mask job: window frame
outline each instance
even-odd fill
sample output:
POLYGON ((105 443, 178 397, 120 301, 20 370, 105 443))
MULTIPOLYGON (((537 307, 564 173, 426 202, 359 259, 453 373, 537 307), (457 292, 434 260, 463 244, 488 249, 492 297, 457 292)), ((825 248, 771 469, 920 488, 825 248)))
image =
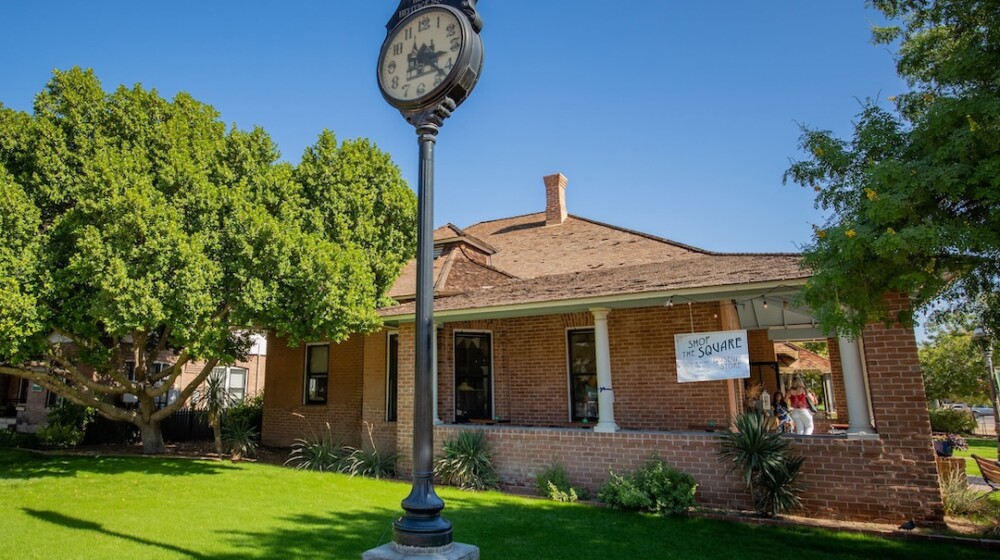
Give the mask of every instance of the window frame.
POLYGON ((398 422, 398 370, 399 362, 398 353, 399 335, 398 331, 391 330, 386 332, 386 378, 385 421, 390 422, 398 422), (393 342, 395 342, 395 360, 393 360, 393 342))
POLYGON ((588 327, 575 327, 567 328, 565 336, 567 384, 568 418, 568 422, 597 422, 599 418, 599 408, 597 414, 598 415, 577 417, 575 410, 576 401, 575 397, 574 382, 576 377, 587 376, 593 376, 596 381, 597 376, 596 351, 596 330, 594 326, 588 327), (579 333, 589 333, 595 338, 593 339, 595 356, 594 373, 575 373, 573 370, 573 344, 572 339, 573 335, 579 333))
MULTIPOLYGON (((489 369, 487 385, 488 397, 488 417, 482 420, 492 420, 496 416, 495 365, 495 338, 492 330, 482 330, 464 329, 454 331, 452 339, 453 345, 452 350, 453 370, 452 374, 454 391, 453 406, 453 416, 456 422, 467 422, 481 419, 467 416, 460 418, 458 414, 459 406, 459 385, 458 362, 456 354, 458 347, 458 337, 463 336, 487 336, 489 341, 489 369)), ((467 375, 463 377, 474 377, 467 375)))
POLYGON ((317 343, 307 343, 305 347, 304 357, 303 398, 303 404, 310 406, 326 406, 329 402, 330 378, 330 350, 331 344, 328 342, 319 342, 317 343), (322 374, 310 372, 311 356, 312 348, 325 347, 327 352, 326 369, 322 374), (323 400, 314 399, 310 399, 309 394, 309 390, 310 380, 314 378, 318 379, 323 378, 326 382, 326 388, 323 400))

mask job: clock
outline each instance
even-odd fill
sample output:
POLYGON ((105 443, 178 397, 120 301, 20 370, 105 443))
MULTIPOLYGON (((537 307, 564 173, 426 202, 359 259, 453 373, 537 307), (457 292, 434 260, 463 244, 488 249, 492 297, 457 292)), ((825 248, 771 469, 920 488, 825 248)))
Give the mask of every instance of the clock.
POLYGON ((478 79, 483 60, 481 39, 461 12, 447 5, 435 5, 410 14, 390 31, 382 47, 378 63, 378 81, 381 92, 388 102, 402 111, 417 111, 434 106, 448 96, 458 105, 466 98, 478 79))

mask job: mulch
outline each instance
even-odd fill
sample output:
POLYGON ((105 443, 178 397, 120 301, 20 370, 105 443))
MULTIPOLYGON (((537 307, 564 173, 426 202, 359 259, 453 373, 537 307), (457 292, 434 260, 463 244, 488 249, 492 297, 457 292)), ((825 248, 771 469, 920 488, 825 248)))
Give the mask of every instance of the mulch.
MULTIPOLYGON (((220 455, 216 453, 214 442, 210 441, 193 441, 189 442, 180 442, 166 443, 164 453, 157 455, 162 456, 208 460, 230 460, 231 456, 227 454, 220 455)), ((103 445, 89 445, 79 446, 70 450, 60 450, 59 453, 88 455, 117 456, 143 455, 142 444, 123 445, 119 444, 105 444, 103 445)), ((259 447, 255 458, 242 458, 241 461, 278 465, 283 465, 288 458, 289 450, 282 448, 259 447)))

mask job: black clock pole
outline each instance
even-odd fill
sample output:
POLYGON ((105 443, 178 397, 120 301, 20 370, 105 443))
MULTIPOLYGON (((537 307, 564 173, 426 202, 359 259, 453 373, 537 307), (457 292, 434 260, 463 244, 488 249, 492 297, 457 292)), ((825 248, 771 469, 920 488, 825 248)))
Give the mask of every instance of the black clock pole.
POLYGON ((406 514, 394 522, 394 542, 404 546, 426 548, 444 547, 452 542, 452 524, 440 515, 445 503, 436 495, 433 485, 433 337, 435 333, 433 318, 433 217, 434 149, 439 128, 456 105, 447 98, 442 104, 433 110, 415 115, 409 119, 416 127, 419 146, 417 277, 416 292, 416 309, 413 450, 413 485, 410 493, 401 503, 406 514))
POLYGON ((377 72, 380 89, 387 102, 398 109, 416 131, 419 145, 417 268, 414 348, 413 435, 412 489, 401 504, 405 514, 393 522, 393 543, 365 552, 364 560, 397 560, 423 555, 452 560, 479 560, 479 550, 476 546, 453 542, 452 524, 440 515, 445 503, 435 494, 433 482, 433 352, 435 331, 433 316, 433 229, 434 150, 439 129, 456 108, 466 100, 479 79, 483 61, 483 46, 479 34, 483 25, 476 8, 476 0, 400 0, 399 6, 387 24, 388 33, 381 50, 377 72))

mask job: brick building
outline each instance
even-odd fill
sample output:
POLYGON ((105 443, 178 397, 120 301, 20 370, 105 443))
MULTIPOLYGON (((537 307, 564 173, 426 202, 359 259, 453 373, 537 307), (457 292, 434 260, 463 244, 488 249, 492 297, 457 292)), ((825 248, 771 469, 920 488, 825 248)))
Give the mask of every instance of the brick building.
MULTIPOLYGON (((513 486, 531 486, 536 473, 555 462, 564 466, 573 483, 594 490, 608 477, 608 469, 632 470, 654 454, 697 478, 699 504, 727 508, 749 508, 749 495, 742 483, 718 462, 719 438, 711 429, 726 426, 746 405, 746 379, 680 383, 674 335, 746 330, 752 371, 783 389, 776 343, 824 339, 808 309, 796 307, 797 296, 809 275, 796 254, 721 254, 571 215, 566 210, 566 178, 559 174, 545 177, 546 212, 479 223, 464 229, 449 225, 435 230, 435 443, 473 426, 487 431, 502 481, 513 486)), ((859 340, 829 339, 829 412, 836 408, 836 418, 819 419, 815 436, 791 436, 795 450, 807 457, 803 468, 805 512, 818 517, 897 522, 913 518, 926 525, 941 522, 943 511, 913 330, 899 326, 870 325, 859 340)), ((378 448, 401 451, 403 472, 408 472, 412 437, 415 264, 408 264, 389 294, 400 304, 380 311, 386 328, 336 344, 320 341, 289 347, 286 340, 270 338, 263 436, 266 445, 287 446, 295 439, 329 429, 348 445, 368 445, 365 426, 370 426, 378 448)), ((905 296, 888 302, 897 309, 909 305, 905 296)))

